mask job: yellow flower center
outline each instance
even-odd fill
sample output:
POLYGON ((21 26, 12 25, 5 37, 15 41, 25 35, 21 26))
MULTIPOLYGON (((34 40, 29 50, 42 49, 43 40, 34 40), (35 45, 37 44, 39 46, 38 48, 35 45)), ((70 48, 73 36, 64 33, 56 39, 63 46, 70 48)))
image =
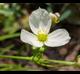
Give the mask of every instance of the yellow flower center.
POLYGON ((41 42, 45 42, 47 39, 47 34, 41 33, 40 32, 37 36, 39 41, 41 42))

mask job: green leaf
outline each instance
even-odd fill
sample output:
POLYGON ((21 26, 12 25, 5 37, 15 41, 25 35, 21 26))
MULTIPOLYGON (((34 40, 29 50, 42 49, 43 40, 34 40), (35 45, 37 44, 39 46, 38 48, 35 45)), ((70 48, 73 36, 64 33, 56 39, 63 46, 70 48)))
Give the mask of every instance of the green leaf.
POLYGON ((20 33, 15 33, 17 34, 12 34, 0 36, 0 41, 1 41, 12 38, 20 36, 20 33))
POLYGON ((6 16, 10 16, 13 15, 13 11, 12 11, 9 9, 0 9, 0 14, 2 14, 6 16))
POLYGON ((62 21, 66 19, 70 16, 71 12, 71 10, 67 10, 61 15, 60 20, 61 21, 62 21))
POLYGON ((14 45, 12 44, 4 48, 0 48, 0 55, 6 53, 4 52, 10 51, 10 49, 14 47, 14 45))

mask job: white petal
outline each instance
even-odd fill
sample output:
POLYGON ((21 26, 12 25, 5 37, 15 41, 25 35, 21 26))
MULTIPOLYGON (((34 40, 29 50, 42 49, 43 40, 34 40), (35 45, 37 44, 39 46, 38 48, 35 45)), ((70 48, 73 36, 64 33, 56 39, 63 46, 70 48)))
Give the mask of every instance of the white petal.
POLYGON ((43 44, 37 40, 37 37, 31 33, 23 29, 21 31, 21 36, 20 37, 23 42, 30 44, 36 47, 40 47, 44 45, 43 44))
POLYGON ((51 19, 48 12, 44 9, 38 8, 37 10, 33 11, 29 18, 29 24, 32 31, 36 34, 38 33, 39 29, 39 28, 43 28, 41 29, 47 33, 49 32, 51 25, 51 19))
POLYGON ((48 35, 48 39, 46 43, 45 41, 45 45, 47 46, 54 47, 61 46, 66 44, 70 41, 71 37, 70 37, 68 32, 64 29, 60 29, 56 30, 48 35))

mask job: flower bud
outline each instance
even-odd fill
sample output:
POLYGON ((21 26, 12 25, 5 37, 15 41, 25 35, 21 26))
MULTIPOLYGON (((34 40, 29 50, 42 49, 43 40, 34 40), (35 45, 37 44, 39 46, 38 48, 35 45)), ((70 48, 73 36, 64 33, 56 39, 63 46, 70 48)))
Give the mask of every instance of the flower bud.
POLYGON ((58 13, 53 13, 55 14, 51 13, 49 14, 52 20, 52 24, 56 24, 60 22, 60 18, 59 20, 60 17, 60 14, 58 13))
POLYGON ((40 52, 44 52, 45 48, 43 47, 42 46, 39 50, 40 52))

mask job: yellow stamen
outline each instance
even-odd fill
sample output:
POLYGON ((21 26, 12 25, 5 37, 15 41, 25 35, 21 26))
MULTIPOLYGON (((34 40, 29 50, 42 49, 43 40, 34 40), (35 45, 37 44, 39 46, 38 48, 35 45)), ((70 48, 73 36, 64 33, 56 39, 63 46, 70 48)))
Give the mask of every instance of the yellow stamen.
POLYGON ((37 37, 40 42, 45 42, 47 39, 47 34, 42 33, 38 33, 37 37))

